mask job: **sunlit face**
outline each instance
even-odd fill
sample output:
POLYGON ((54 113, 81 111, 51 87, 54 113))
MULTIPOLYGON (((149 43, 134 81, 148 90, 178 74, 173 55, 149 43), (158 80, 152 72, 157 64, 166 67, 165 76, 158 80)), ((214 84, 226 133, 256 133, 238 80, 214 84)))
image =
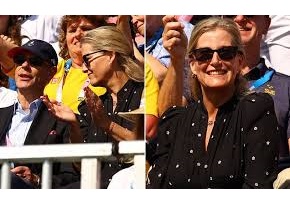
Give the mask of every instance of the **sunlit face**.
MULTIPOLYGON (((207 61, 198 61, 194 59, 190 62, 191 69, 194 74, 196 74, 202 88, 206 89, 212 88, 219 89, 223 88, 232 87, 242 64, 242 57, 238 54, 231 59, 222 60, 216 51, 214 52, 212 58, 207 61)), ((230 34, 226 31, 221 29, 215 29, 217 30, 207 32, 202 35, 201 36, 198 41, 196 49, 204 48, 208 48, 214 50, 220 49, 224 47, 228 47, 232 46, 232 38, 230 34)))
POLYGON ((233 18, 234 21, 237 25, 238 26, 243 44, 248 44, 253 43, 259 45, 263 34, 266 34, 269 26, 270 24, 270 20, 267 16, 263 15, 256 15, 248 16, 242 15, 238 15, 233 18))
POLYGON ((81 49, 80 40, 84 35, 86 31, 96 28, 96 26, 91 23, 86 19, 85 18, 81 18, 80 20, 71 24, 68 24, 67 28, 66 37, 66 38, 68 49, 71 58, 73 53, 79 55, 81 55, 81 49))
POLYGON ((111 77, 112 77, 113 71, 110 64, 112 63, 111 58, 112 52, 100 51, 96 51, 92 50, 90 45, 85 43, 84 42, 81 47, 82 54, 86 63, 83 64, 83 72, 88 74, 89 80, 90 78, 90 84, 94 86, 106 86, 106 84, 111 77))
MULTIPOLYGON (((34 61, 37 60, 33 54, 28 53, 24 53, 20 55, 25 57, 25 61, 22 64, 18 63, 15 72, 15 79, 16 85, 18 89, 23 90, 30 89, 28 90, 34 89, 38 90, 37 88, 41 89, 42 90, 52 77, 54 74, 54 68, 50 67, 47 62, 44 61, 39 58, 39 61, 34 61), (32 64, 38 62, 40 64, 32 64)), ((13 57, 15 58, 17 55, 13 57)))
POLYGON ((141 35, 144 36, 145 32, 145 19, 144 15, 132 15, 132 22, 136 31, 141 35))

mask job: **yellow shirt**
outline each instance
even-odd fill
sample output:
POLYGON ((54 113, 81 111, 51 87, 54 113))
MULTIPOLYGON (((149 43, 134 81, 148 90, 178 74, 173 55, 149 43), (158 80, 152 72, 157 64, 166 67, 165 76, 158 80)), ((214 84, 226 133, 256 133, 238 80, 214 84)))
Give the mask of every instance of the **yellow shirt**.
POLYGON ((158 117, 158 106, 157 102, 158 99, 159 87, 157 79, 155 78, 153 73, 151 70, 150 66, 146 63, 145 68, 146 77, 145 78, 145 87, 146 109, 146 114, 150 114, 155 116, 158 117))
POLYGON ((84 100, 84 93, 83 89, 88 85, 98 96, 103 95, 106 91, 106 89, 102 87, 94 87, 89 84, 89 80, 86 73, 82 73, 82 69, 78 69, 71 67, 66 77, 63 86, 63 77, 65 73, 65 60, 60 60, 57 67, 57 71, 55 75, 51 80, 49 84, 45 87, 44 94, 48 95, 49 99, 60 101, 64 104, 72 109, 75 113, 79 114, 78 107, 79 103, 84 100))

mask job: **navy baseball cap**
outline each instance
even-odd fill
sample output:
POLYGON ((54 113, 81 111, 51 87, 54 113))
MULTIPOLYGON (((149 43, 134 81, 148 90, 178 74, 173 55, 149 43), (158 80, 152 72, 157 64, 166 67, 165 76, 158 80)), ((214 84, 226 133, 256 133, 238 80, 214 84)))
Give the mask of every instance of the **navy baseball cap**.
POLYGON ((12 58, 16 55, 21 54, 27 52, 29 52, 35 55, 48 62, 52 67, 57 66, 58 60, 57 54, 51 44, 41 40, 34 39, 29 41, 20 47, 15 47, 8 51, 8 55, 11 59, 12 58))

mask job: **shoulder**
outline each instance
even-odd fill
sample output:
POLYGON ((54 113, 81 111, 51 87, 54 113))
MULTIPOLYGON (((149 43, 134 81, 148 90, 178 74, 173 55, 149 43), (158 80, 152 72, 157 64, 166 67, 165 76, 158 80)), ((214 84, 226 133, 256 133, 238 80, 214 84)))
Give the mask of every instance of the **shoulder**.
POLYGON ((0 107, 7 107, 13 105, 17 100, 17 92, 3 87, 0 87, 0 107))
POLYGON ((262 120, 263 119, 267 119, 272 117, 275 118, 274 103, 272 98, 269 94, 265 93, 252 93, 242 98, 240 103, 242 115, 243 115, 243 120, 245 124, 251 125, 253 122, 262 120))
POLYGON ((288 83, 290 83, 290 76, 280 73, 276 71, 275 72, 273 76, 274 77, 278 79, 280 80, 278 81, 284 81, 288 83))
POLYGON ((192 106, 185 107, 173 106, 171 107, 163 113, 161 117, 159 118, 161 119, 160 124, 167 123, 173 121, 175 121, 180 118, 184 116, 185 117, 187 112, 186 112, 189 108, 190 110, 192 106))
POLYGON ((249 106, 265 107, 269 105, 273 104, 273 100, 271 96, 269 94, 265 93, 254 92, 254 93, 249 94, 241 98, 241 101, 242 105, 249 106))

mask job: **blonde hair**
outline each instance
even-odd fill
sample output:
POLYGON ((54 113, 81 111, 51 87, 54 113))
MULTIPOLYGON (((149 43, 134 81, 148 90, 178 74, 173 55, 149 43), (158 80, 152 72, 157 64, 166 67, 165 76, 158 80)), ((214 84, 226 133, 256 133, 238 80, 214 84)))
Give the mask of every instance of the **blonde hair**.
MULTIPOLYGON (((190 55, 193 50, 196 49, 199 38, 205 33, 219 29, 225 30, 227 32, 231 35, 232 41, 231 40, 232 46, 238 47, 238 52, 241 56, 245 57, 245 53, 243 45, 241 40, 240 33, 237 26, 233 20, 227 18, 223 19, 218 17, 212 17, 201 21, 195 26, 192 32, 189 42, 187 50, 187 55, 190 55)), ((245 80, 241 74, 238 74, 235 81, 236 89, 235 93, 238 95, 244 95, 247 89, 246 88, 247 81, 245 80)), ((199 99, 202 95, 201 90, 201 86, 197 78, 192 78, 191 80, 190 78, 190 83, 192 95, 195 100, 199 99)))
POLYGON ((144 68, 140 67, 135 60, 133 54, 133 50, 127 38, 123 34, 120 30, 113 26, 103 26, 98 28, 88 31, 85 35, 81 40, 81 44, 89 44, 94 51, 111 51, 116 53, 117 62, 121 66, 123 70, 128 76, 131 79, 138 82, 144 82, 144 68))

